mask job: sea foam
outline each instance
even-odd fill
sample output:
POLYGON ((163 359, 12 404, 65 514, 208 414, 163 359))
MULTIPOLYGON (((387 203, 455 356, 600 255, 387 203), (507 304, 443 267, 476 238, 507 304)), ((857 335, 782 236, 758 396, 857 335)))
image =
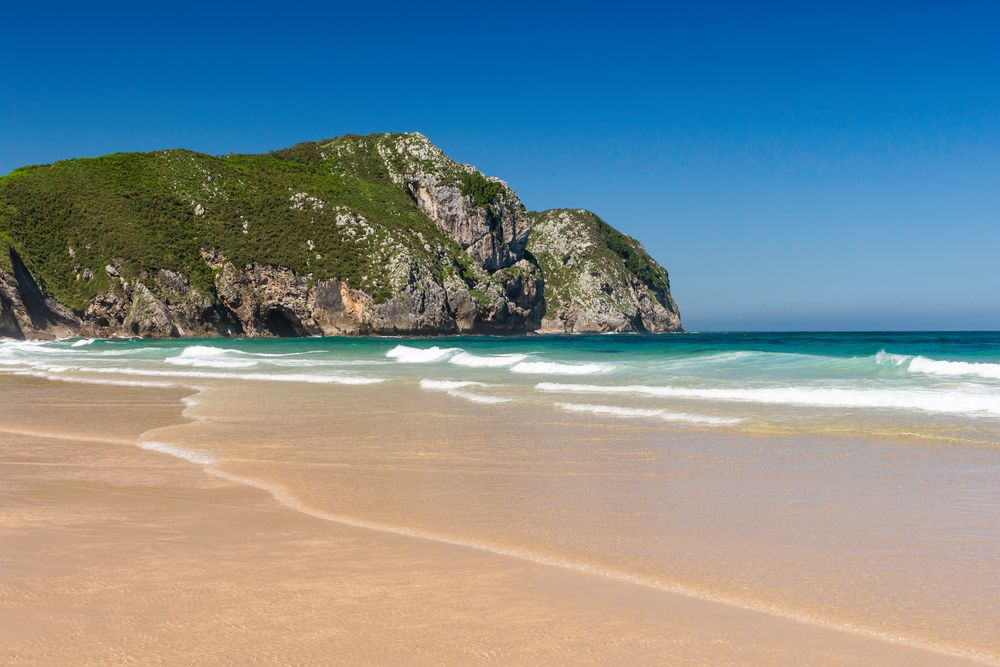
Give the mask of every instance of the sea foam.
POLYGON ((135 376, 166 377, 174 378, 201 379, 236 380, 270 382, 294 382, 320 384, 366 385, 384 382, 383 378, 347 375, 291 373, 233 373, 206 371, 172 371, 148 369, 122 368, 79 367, 74 370, 87 373, 116 374, 135 376))
POLYGON ((145 450, 154 451, 172 456, 197 464, 204 466, 209 466, 216 462, 215 458, 209 455, 175 446, 168 443, 153 441, 147 441, 138 443, 138 447, 145 450))
POLYGON ((449 359, 449 363, 461 366, 476 368, 491 368, 511 366, 524 360, 528 355, 522 354, 480 355, 475 355, 462 351, 456 354, 449 359))
POLYGON ((915 356, 909 363, 908 368, 909 372, 946 376, 955 376, 968 375, 991 379, 1000 379, 1000 364, 994 363, 953 361, 937 360, 921 356, 915 356))
POLYGON ((567 384, 544 382, 536 384, 536 390, 552 392, 610 394, 630 394, 696 400, 710 400, 837 408, 920 410, 935 413, 1000 415, 1000 394, 912 389, 913 390, 853 389, 810 387, 733 388, 703 388, 668 386, 567 384))
POLYGON ((80 375, 71 375, 59 370, 15 369, 0 369, 0 371, 14 375, 40 378, 55 381, 84 384, 144 388, 176 388, 176 384, 171 382, 115 379, 101 377, 97 378, 80 375))
POLYGON ((577 364, 549 362, 525 362, 516 363, 511 369, 511 372, 522 374, 578 375, 588 375, 608 372, 614 369, 614 365, 602 363, 581 363, 577 364))
POLYGON ((890 353, 884 350, 880 350, 874 357, 877 364, 882 365, 901 366, 906 364, 912 357, 905 355, 890 353))
POLYGON ((714 425, 738 424, 741 419, 682 413, 670 412, 665 410, 655 409, 633 408, 615 406, 591 404, 567 403, 557 402, 556 406, 564 410, 572 412, 581 412, 627 418, 654 418, 666 421, 675 421, 714 425))
POLYGON ((37 374, 47 379, 73 383, 112 386, 143 388, 174 388, 178 385, 169 382, 130 380, 120 380, 69 375, 49 374, 37 374))
POLYGON ((467 387, 475 387, 484 388, 492 386, 482 382, 423 379, 420 383, 421 389, 432 391, 442 391, 451 396, 464 399, 473 402, 487 404, 496 404, 509 402, 512 399, 473 393, 463 390, 467 387))

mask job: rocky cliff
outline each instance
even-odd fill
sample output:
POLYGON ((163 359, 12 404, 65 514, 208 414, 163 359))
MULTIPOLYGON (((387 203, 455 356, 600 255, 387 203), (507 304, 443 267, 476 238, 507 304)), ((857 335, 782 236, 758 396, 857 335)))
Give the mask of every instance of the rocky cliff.
POLYGON ((529 214, 507 183, 450 159, 419 133, 339 137, 261 155, 212 156, 181 150, 111 155, 20 169, 0 179, 0 336, 39 338, 66 336, 268 336, 481 333, 521 333, 535 331, 669 331, 681 327, 665 273, 635 242, 588 213, 569 211, 529 214))
POLYGON ((540 332, 656 332, 681 330, 681 324, 677 306, 670 293, 668 272, 652 259, 638 241, 617 231, 593 213, 580 209, 555 209, 531 214, 532 228, 528 247, 543 272, 546 308, 540 332))

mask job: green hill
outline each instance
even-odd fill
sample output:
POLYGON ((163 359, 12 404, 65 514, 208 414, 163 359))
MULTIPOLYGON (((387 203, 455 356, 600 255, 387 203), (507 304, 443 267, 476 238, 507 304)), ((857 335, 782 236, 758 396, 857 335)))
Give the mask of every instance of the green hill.
MULTIPOLYGON (((565 268, 540 266, 527 250, 532 222, 548 218, 528 215, 516 194, 503 182, 450 159, 419 133, 343 137, 298 145, 268 154, 213 156, 182 150, 116 154, 19 169, 0 179, 0 244, 6 247, 0 263, 0 322, 17 320, 19 332, 7 324, 8 335, 45 336, 79 333, 90 335, 271 335, 490 332, 524 332, 538 329, 546 312, 543 270, 551 270, 554 280, 567 281, 565 268)), ((601 222, 607 230, 603 244, 664 303, 671 304, 666 275, 635 243, 601 222)))

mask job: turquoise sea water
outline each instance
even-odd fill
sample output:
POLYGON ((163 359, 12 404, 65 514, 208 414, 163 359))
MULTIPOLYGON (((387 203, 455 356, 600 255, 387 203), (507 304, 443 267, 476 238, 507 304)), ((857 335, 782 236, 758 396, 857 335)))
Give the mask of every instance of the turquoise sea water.
POLYGON ((631 335, 405 338, 368 338, 120 340, 71 339, 47 342, 0 341, 0 372, 33 375, 68 381, 154 386, 225 382, 290 382, 352 385, 386 382, 409 384, 416 390, 442 393, 443 400, 465 400, 485 405, 515 401, 549 404, 554 410, 606 419, 644 419, 711 427, 824 429, 848 425, 861 431, 925 433, 993 442, 1000 440, 1000 332, 913 333, 692 333, 669 335, 631 335))

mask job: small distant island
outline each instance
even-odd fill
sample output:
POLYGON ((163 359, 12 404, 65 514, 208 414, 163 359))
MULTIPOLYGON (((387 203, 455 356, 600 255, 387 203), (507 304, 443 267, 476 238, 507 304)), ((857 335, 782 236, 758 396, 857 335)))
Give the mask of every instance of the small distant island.
POLYGON ((492 334, 680 331, 682 326, 666 270, 637 242, 585 209, 557 209, 529 213, 507 183, 451 159, 420 133, 386 133, 310 142, 266 154, 215 156, 184 150, 116 154, 21 168, 0 179, 0 336, 23 338, 142 336, 157 337, 492 334))

